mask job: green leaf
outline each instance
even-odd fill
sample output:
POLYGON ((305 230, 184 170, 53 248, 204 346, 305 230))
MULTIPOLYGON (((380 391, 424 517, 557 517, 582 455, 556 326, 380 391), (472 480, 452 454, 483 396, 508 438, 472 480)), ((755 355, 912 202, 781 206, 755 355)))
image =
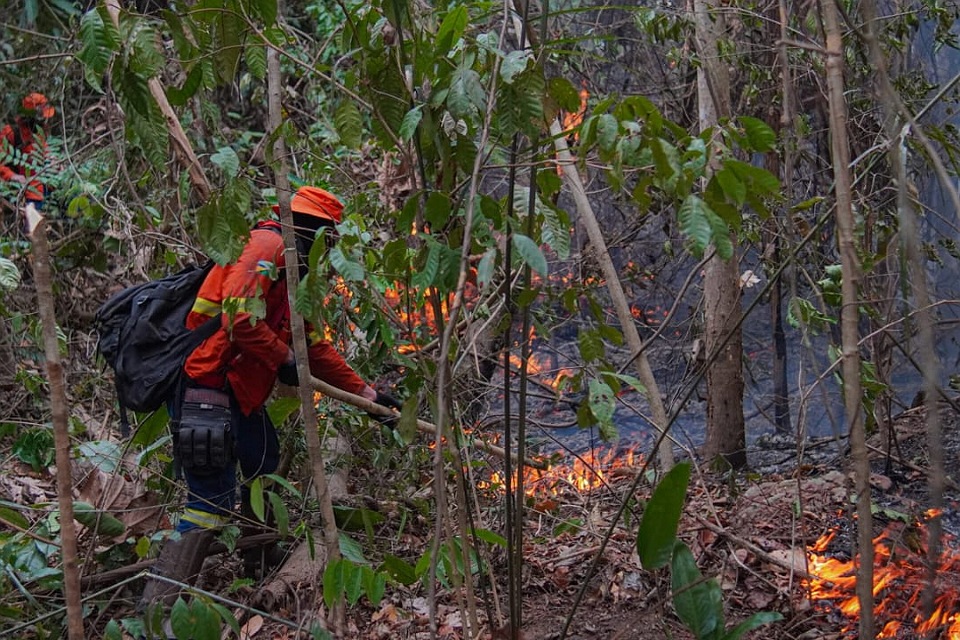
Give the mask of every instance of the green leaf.
POLYGON ((376 572, 368 567, 362 567, 363 583, 363 590, 371 604, 376 608, 382 599, 385 592, 386 580, 386 575, 378 571, 376 572))
POLYGON ((500 76, 507 85, 513 84, 518 75, 522 74, 533 60, 533 53, 528 49, 510 51, 501 63, 500 72, 500 76))
POLYGON ((105 640, 123 640, 123 636, 122 629, 115 619, 111 619, 104 628, 102 639, 105 640))
POLYGON ((367 567, 361 567, 349 562, 343 562, 343 577, 344 591, 348 604, 352 606, 358 601, 363 592, 363 569, 367 567))
POLYGON ((97 91, 102 93, 101 80, 109 65, 115 52, 119 51, 120 45, 120 37, 110 18, 104 16, 105 10, 91 10, 82 15, 79 32, 82 47, 77 57, 85 65, 85 78, 97 91))
POLYGON ((479 74, 471 68, 459 68, 456 72, 446 99, 446 104, 454 119, 471 119, 485 109, 485 94, 479 74))
POLYGON ((253 512, 260 522, 265 522, 266 516, 264 498, 263 481, 260 475, 251 481, 249 489, 250 493, 250 505, 253 512))
POLYGON ((435 51, 438 57, 444 56, 462 36, 467 24, 469 15, 465 6, 461 5, 447 13, 440 26, 437 33, 435 51))
POLYGON ((598 424, 601 436, 606 442, 616 438, 616 431, 612 420, 616 407, 615 395, 606 383, 598 379, 592 379, 589 384, 589 399, 590 409, 598 424))
POLYGON ((619 122, 612 114, 601 114, 597 121, 597 141, 601 150, 609 152, 615 149, 619 133, 619 122))
POLYGON ((382 569, 394 580, 402 585, 409 586, 417 581, 418 575, 414 566, 400 558, 391 554, 385 554, 382 569))
POLYGON ((644 510, 637 538, 637 550, 643 567, 647 570, 653 570, 664 566, 669 562, 674 551, 674 545, 690 475, 690 464, 685 462, 674 466, 658 484, 644 510))
POLYGON ((178 597, 171 609, 170 616, 170 621, 171 627, 177 638, 187 638, 192 637, 192 633, 194 622, 189 607, 182 597, 178 597))
POLYGON ((362 142, 363 125, 362 116, 356 104, 351 100, 343 100, 339 105, 334 115, 334 124, 341 141, 344 145, 351 149, 359 149, 362 142))
POLYGON ((574 113, 578 112, 581 106, 579 92, 568 79, 559 77, 549 79, 547 86, 547 92, 557 103, 559 107, 569 112, 574 113))
POLYGON ((738 205, 742 205, 745 201, 747 188, 745 184, 741 181, 733 170, 728 167, 724 167, 715 173, 714 176, 726 196, 738 205))
POLYGON ((474 529, 473 533, 478 539, 503 548, 507 548, 507 540, 502 536, 488 529, 481 528, 479 529, 474 529))
POLYGON ((369 563, 363 555, 363 550, 359 543, 349 536, 341 533, 339 537, 339 548, 341 553, 344 558, 358 565, 368 565, 369 563))
POLYGON ((424 213, 424 218, 434 232, 439 232, 446 224, 449 219, 451 212, 452 204, 448 195, 437 191, 432 191, 429 195, 425 204, 424 213))
POLYGON ((239 171, 240 163, 239 157, 234 149, 228 146, 225 146, 218 149, 217 152, 210 156, 210 160, 224 172, 227 176, 232 177, 236 176, 239 171))
POLYGON ((345 280, 350 281, 359 282, 364 280, 365 274, 363 267, 361 264, 352 260, 345 255, 340 246, 335 246, 329 252, 329 257, 330 263, 345 280))
POLYGON ((705 640, 717 637, 723 630, 724 626, 722 596, 720 588, 714 579, 703 579, 690 550, 684 543, 677 541, 674 548, 671 570, 673 601, 678 616, 697 638, 705 640))
POLYGON ((276 23, 278 12, 278 4, 277 0, 251 0, 250 5, 256 15, 260 17, 264 27, 271 27, 276 23))
POLYGON ((738 640, 746 633, 765 625, 782 620, 783 616, 779 613, 775 612, 757 612, 725 634, 721 640, 738 640))
POLYGON ((244 61, 251 74, 257 79, 262 80, 266 77, 267 71, 267 62, 266 47, 257 43, 250 43, 244 49, 244 61))
POLYGON ((266 411, 273 424, 279 426, 284 424, 288 419, 292 415, 300 409, 300 400, 296 397, 278 397, 267 405, 266 411))
POLYGON ((423 115, 422 110, 424 105, 418 105, 411 109, 405 114, 399 130, 399 134, 402 141, 408 142, 413 138, 422 119, 423 115))
POLYGON ((546 259, 539 247, 532 239, 525 235, 515 233, 512 237, 512 243, 514 249, 524 263, 542 276, 548 276, 548 267, 546 259))
POLYGON ((21 275, 15 263, 7 258, 0 257, 0 290, 12 291, 18 288, 21 281, 21 275))
POLYGON ((496 249, 492 248, 486 251, 479 262, 477 269, 477 278, 478 284, 481 288, 492 282, 496 264, 496 257, 497 253, 496 249))
POLYGON ((99 511, 87 502, 78 501, 73 503, 74 513, 74 519, 83 525, 93 529, 99 534, 109 537, 114 537, 122 535, 126 530, 125 524, 112 515, 104 511, 99 511))
POLYGON ((753 117, 747 116, 739 116, 738 121, 743 128, 746 135, 747 140, 751 146, 753 151, 761 152, 766 152, 772 150, 776 143, 776 133, 763 121, 753 117))
POLYGON ((707 216, 705 203, 696 195, 690 194, 685 198, 678 212, 678 219, 682 232, 689 238, 692 243, 694 256, 701 257, 712 240, 712 228, 707 216))
POLYGON ((342 559, 338 559, 329 561, 325 569, 322 580, 323 584, 323 599, 328 608, 332 609, 339 600, 344 590, 345 569, 346 561, 342 559))
POLYGON ((30 528, 30 523, 19 511, 14 508, 4 506, 0 506, 0 522, 10 524, 25 530, 30 528))
POLYGON ((288 511, 284 502, 276 492, 268 491, 267 495, 270 502, 278 531, 279 536, 286 537, 289 532, 289 524, 290 520, 288 511))
POLYGON ((601 360, 606 352, 599 331, 595 329, 581 329, 578 334, 578 349, 581 357, 584 361, 591 362, 601 360))
POLYGON ((234 203, 224 206, 231 199, 222 194, 214 197, 196 211, 198 234, 205 253, 220 265, 229 264, 238 258, 246 241, 249 237, 249 225, 244 215, 234 203))

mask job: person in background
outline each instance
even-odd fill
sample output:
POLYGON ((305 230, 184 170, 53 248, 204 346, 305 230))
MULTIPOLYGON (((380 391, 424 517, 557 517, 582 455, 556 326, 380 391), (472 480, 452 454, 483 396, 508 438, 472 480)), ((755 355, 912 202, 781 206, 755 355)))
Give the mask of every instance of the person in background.
MULTIPOLYGON (((174 454, 183 471, 189 491, 177 525, 178 536, 166 540, 152 572, 179 582, 190 582, 200 570, 208 548, 218 529, 234 518, 238 462, 243 481, 241 485, 241 526, 259 522, 252 513, 249 483, 253 478, 276 471, 280 455, 277 433, 264 407, 277 380, 293 386, 298 383, 291 332, 281 225, 273 220, 257 223, 237 262, 224 266, 214 266, 201 287, 186 323, 191 330, 219 314, 221 327, 189 356, 184 364, 185 382, 181 402, 170 411, 174 430, 174 454)), ((343 206, 337 198, 319 187, 300 187, 291 200, 300 268, 304 268, 312 244, 318 236, 332 237, 342 217, 343 206)), ((390 395, 375 390, 356 373, 318 330, 307 322, 309 364, 312 375, 328 383, 389 408, 400 409, 403 405, 390 395)), ((250 577, 283 560, 275 545, 243 551, 245 573, 250 577)), ((138 608, 143 612, 155 602, 173 603, 179 590, 177 585, 149 577, 138 608)))
POLYGON ((35 177, 45 160, 46 142, 49 121, 55 113, 55 109, 49 103, 46 97, 40 93, 30 93, 22 99, 19 113, 14 123, 5 125, 0 132, 0 181, 16 184, 23 193, 27 203, 33 203, 38 209, 42 208, 45 194, 43 184, 35 177))

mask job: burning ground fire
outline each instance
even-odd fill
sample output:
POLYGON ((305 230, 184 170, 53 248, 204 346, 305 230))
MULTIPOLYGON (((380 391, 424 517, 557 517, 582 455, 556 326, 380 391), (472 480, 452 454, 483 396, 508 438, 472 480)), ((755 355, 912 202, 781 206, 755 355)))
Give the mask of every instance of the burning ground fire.
MULTIPOLYGON (((923 595, 927 585, 925 529, 921 524, 916 527, 899 527, 894 524, 874 539, 874 594, 876 623, 880 631, 876 638, 939 638, 947 640, 960 640, 960 550, 955 549, 953 537, 943 536, 943 550, 937 571, 934 612, 925 618, 921 612, 923 595)), ((854 561, 828 557, 825 552, 838 531, 833 529, 815 542, 808 550, 809 573, 817 578, 806 583, 811 598, 821 609, 836 606, 848 621, 841 633, 853 638, 857 627, 859 604, 856 594, 856 565, 854 561)))
MULTIPOLYGON (((526 495, 535 498, 555 497, 572 490, 578 493, 585 493, 605 485, 612 478, 642 464, 642 455, 632 448, 625 451, 612 449, 588 452, 578 455, 570 462, 565 460, 546 469, 523 467, 523 490, 526 495)), ((500 491, 505 491, 505 476, 500 472, 494 471, 488 481, 479 483, 479 488, 500 491)))

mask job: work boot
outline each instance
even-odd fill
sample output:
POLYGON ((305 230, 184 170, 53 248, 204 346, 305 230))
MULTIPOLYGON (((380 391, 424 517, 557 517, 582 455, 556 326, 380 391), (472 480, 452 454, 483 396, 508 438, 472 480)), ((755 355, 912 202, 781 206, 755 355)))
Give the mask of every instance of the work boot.
MULTIPOLYGON (((240 554, 243 561, 243 577, 259 580, 286 561, 286 553, 275 540, 250 548, 241 550, 240 554)), ((261 522, 254 512, 247 495, 243 495, 241 503, 241 537, 253 536, 259 534, 272 532, 276 530, 275 520, 270 507, 265 505, 265 514, 266 522, 261 522)))
POLYGON ((149 577, 137 607, 138 612, 143 613, 152 605, 160 603, 167 607, 171 606, 176 600, 182 589, 181 584, 192 585, 201 569, 209 547, 217 533, 212 529, 199 529, 180 534, 180 539, 166 540, 157 560, 151 568, 150 573, 168 579, 169 581, 149 577))

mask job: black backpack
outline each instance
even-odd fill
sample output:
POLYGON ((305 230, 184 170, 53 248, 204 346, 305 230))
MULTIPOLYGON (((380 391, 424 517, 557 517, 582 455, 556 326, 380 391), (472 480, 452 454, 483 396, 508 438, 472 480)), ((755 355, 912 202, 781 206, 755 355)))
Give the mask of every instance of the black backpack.
POLYGON ((190 266, 173 275, 129 287, 115 294, 100 307, 95 315, 94 324, 99 337, 97 350, 115 373, 115 386, 120 408, 122 434, 129 435, 129 424, 126 409, 141 412, 155 411, 172 399, 180 380, 185 359, 199 344, 212 335, 220 325, 220 314, 191 331, 185 327, 185 319, 194 303, 201 284, 214 265, 212 260, 201 266, 190 266))

